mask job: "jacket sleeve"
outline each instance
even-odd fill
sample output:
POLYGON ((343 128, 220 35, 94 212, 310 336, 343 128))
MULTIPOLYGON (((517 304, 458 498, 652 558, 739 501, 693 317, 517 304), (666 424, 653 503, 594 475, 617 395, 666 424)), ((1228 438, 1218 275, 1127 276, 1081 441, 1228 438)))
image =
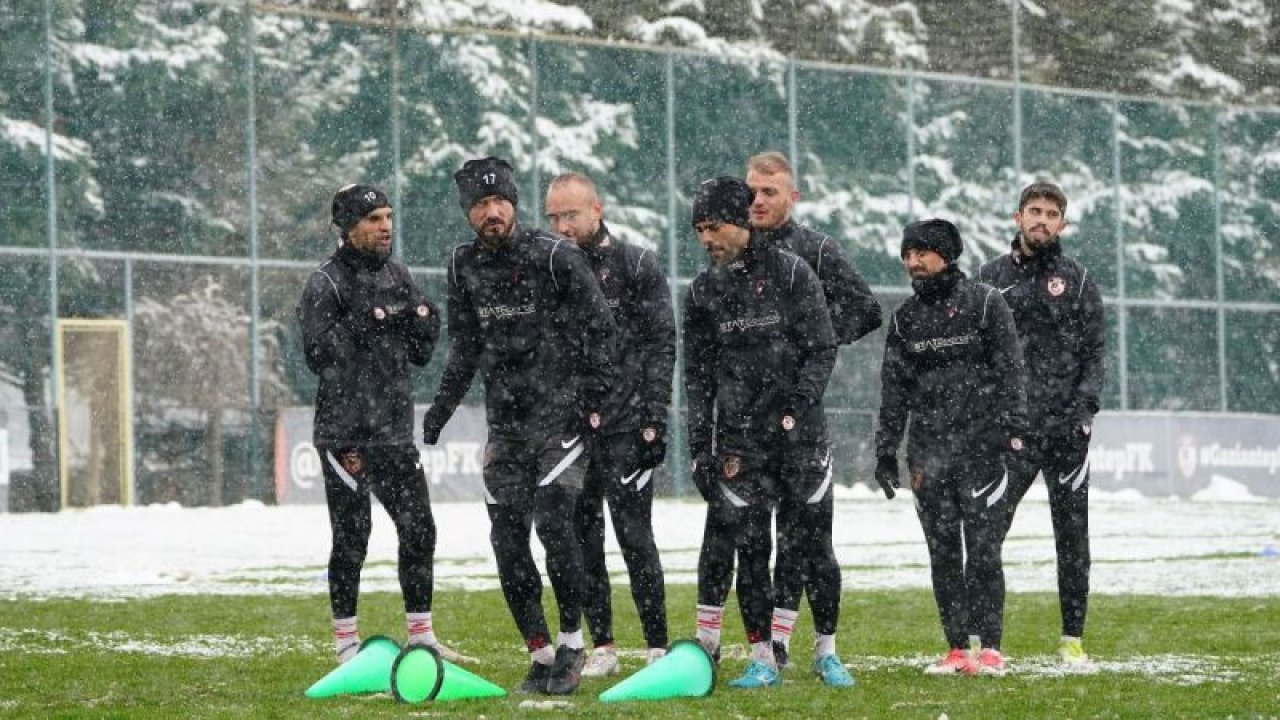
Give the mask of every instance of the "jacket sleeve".
POLYGON ((836 337, 840 344, 850 344, 880 327, 883 321, 881 305, 874 296, 868 283, 862 278, 836 241, 824 235, 820 235, 819 260, 816 269, 824 292, 836 337))
POLYGON ((914 372, 912 366, 906 361, 905 340, 898 326, 896 315, 890 317, 890 325, 887 333, 881 371, 881 403, 875 440, 875 452, 877 457, 895 456, 902 439, 909 415, 909 399, 914 387, 914 372))
POLYGON ((790 327, 791 336, 800 352, 795 385, 791 390, 790 408, 799 411, 817 404, 823 399, 835 362, 837 345, 830 315, 817 277, 807 264, 795 258, 789 285, 792 293, 790 327))
POLYGON ((639 305, 639 341, 645 349, 644 376, 640 391, 645 421, 650 424, 665 425, 671 400, 672 380, 675 358, 675 325, 669 285, 653 253, 646 251, 641 260, 635 300, 639 305))
POLYGON ((1081 368, 1076 387, 1076 420, 1088 423, 1099 410, 1104 377, 1105 349, 1105 324, 1104 307, 1099 287, 1085 270, 1081 291, 1080 306, 1082 325, 1080 356, 1081 354, 1081 368))
POLYGON ((301 327, 306 363, 310 370, 318 375, 328 368, 338 365, 351 358, 355 348, 356 332, 348 312, 333 278, 322 270, 316 270, 309 278, 297 309, 297 313, 301 327))
POLYGON ((981 326, 993 371, 997 381, 997 420, 1003 428, 1012 433, 1025 433, 1028 428, 1026 390, 1027 372, 1012 312, 1000 292, 993 287, 986 286, 984 302, 985 324, 981 326))
POLYGON ((430 413, 441 426, 450 418, 467 393, 479 365, 483 347, 478 319, 469 294, 450 269, 447 302, 449 350, 447 359, 436 395, 432 402, 430 413))
POLYGON ((562 304, 579 333, 574 340, 577 346, 575 375, 579 380, 580 399, 584 410, 591 412, 604 406, 606 397, 614 386, 617 372, 613 359, 617 332, 612 313, 583 253, 563 241, 558 241, 551 254, 549 261, 562 304))
POLYGON ((714 420, 714 405, 717 387, 716 382, 719 357, 718 338, 712 313, 698 302, 696 281, 690 285, 686 294, 683 315, 684 373, 686 400, 688 408, 688 435, 691 454, 695 457, 712 449, 715 429, 714 420))
POLYGON ((439 309, 420 290, 405 267, 403 278, 410 301, 407 309, 408 315, 404 325, 405 340, 407 344, 409 362, 419 366, 425 366, 429 361, 439 337, 441 323, 439 309), (425 304, 429 309, 428 315, 424 317, 417 315, 416 308, 425 304))

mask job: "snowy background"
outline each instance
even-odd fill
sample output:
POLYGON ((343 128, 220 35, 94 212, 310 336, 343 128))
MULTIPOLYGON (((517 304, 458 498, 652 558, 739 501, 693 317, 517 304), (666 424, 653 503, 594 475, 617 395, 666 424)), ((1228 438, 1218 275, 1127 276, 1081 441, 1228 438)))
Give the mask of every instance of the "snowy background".
MULTIPOLYGON (((106 507, 53 514, 0 515, 0 598, 70 597, 117 599, 172 594, 324 594, 329 530, 325 506, 270 507, 250 502, 224 508, 184 509, 172 504, 130 508, 106 507)), ((1090 519, 1093 557, 1092 586, 1094 594, 1195 595, 1280 598, 1280 501, 1251 497, 1240 485, 1220 479, 1190 500, 1145 498, 1131 491, 1092 494, 1090 519)), ((861 486, 838 489, 834 540, 847 591, 929 587, 928 558, 908 492, 891 502, 861 486)), ((489 523, 481 502, 434 504, 438 533, 435 581, 440 592, 497 587, 496 568, 488 540, 489 523)), ((1052 532, 1044 486, 1038 482, 1023 502, 1004 552, 1009 592, 1055 592, 1056 586, 1052 532)), ((704 513, 701 502, 656 501, 655 529, 668 582, 693 584, 704 513)), ((381 508, 375 508, 375 522, 362 590, 397 591, 395 530, 381 508)), ((627 582, 618 548, 610 535, 610 565, 616 585, 627 582)), ((671 609, 674 623, 682 617, 679 609, 671 609)))

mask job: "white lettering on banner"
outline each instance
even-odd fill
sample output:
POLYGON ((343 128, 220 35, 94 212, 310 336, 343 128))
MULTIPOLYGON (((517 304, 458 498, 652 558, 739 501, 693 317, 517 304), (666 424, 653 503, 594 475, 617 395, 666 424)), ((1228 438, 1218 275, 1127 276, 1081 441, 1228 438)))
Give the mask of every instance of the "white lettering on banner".
POLYGON ((468 475, 481 475, 483 467, 481 460, 483 444, 478 442, 448 442, 441 445, 429 447, 420 451, 421 462, 427 473, 430 484, 438 485, 442 484, 445 476, 468 475))
POLYGON ((1096 473, 1113 475, 1118 480, 1124 478, 1126 474, 1133 473, 1139 474, 1156 472, 1156 467, 1153 457, 1154 444, 1150 443, 1125 443, 1124 446, 1113 448, 1100 444, 1089 451, 1089 461, 1091 469, 1096 473))
POLYGON ((0 428, 0 485, 10 485, 10 473, 9 452, 8 429, 0 428))
POLYGON ((1257 446, 1246 448, 1238 443, 1232 447, 1224 448, 1218 442, 1208 446, 1202 446, 1199 450, 1199 465, 1205 467, 1264 469, 1274 476, 1280 468, 1280 446, 1273 448, 1257 446))
POLYGON ((312 442, 301 442, 294 446, 291 459, 291 477, 294 485, 305 490, 311 489, 322 476, 320 458, 312 442))

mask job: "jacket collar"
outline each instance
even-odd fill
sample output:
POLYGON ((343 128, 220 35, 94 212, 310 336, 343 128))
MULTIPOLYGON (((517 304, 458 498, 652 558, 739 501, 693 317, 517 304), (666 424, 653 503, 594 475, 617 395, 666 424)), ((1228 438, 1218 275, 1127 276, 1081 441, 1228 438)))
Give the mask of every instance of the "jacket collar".
POLYGON ((953 264, 933 276, 912 281, 912 286, 915 296, 922 302, 929 304, 935 304, 943 301, 952 295, 960 280, 965 278, 965 274, 953 264))
POLYGON ((789 218, 783 224, 773 229, 758 231, 764 241, 769 244, 778 245, 785 248, 790 249, 790 239, 797 225, 793 219, 789 218))
POLYGON ((1023 254, 1022 235, 1018 232, 1011 243, 1011 254, 1014 264, 1030 269, 1049 268, 1055 267, 1062 254, 1061 239, 1057 238, 1031 256, 1023 254))

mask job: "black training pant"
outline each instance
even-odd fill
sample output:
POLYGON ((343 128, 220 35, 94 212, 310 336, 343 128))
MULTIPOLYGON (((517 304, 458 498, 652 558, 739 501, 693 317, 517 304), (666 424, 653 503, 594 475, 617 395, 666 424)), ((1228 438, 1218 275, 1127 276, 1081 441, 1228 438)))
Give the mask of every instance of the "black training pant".
POLYGON ((772 592, 769 565, 772 548, 770 496, 773 488, 762 462, 726 454, 715 457, 718 470, 717 480, 711 489, 698 565, 698 604, 724 606, 733 577, 735 554, 737 559, 737 593, 744 628, 750 643, 762 642, 771 640, 772 592))
POLYGON ((664 575, 652 529, 652 507, 655 469, 637 469, 640 434, 634 431, 595 438, 588 449, 589 459, 583 492, 578 502, 577 523, 582 545, 584 569, 584 608, 588 626, 595 645, 613 643, 611 589, 605 554, 605 523, 603 503, 607 499, 616 537, 629 573, 632 596, 639 614, 648 647, 667 647, 668 641, 664 575))
POLYGON ((366 557, 372 523, 370 494, 377 497, 394 523, 398 537, 398 572, 406 612, 427 612, 431 610, 433 591, 433 567, 436 536, 427 483, 416 447, 400 446, 357 448, 319 447, 332 536, 328 573, 329 591, 333 618, 348 618, 356 615, 361 570, 366 557))
POLYGON ((998 454, 992 453, 977 457, 961 458, 925 477, 923 487, 915 493, 915 507, 926 538, 931 564, 933 589, 946 639, 951 648, 967 648, 970 631, 979 635, 984 647, 1000 648, 1002 637, 1005 585, 1001 553, 1008 511, 1010 478, 998 454))
POLYGON ((1091 560, 1088 518, 1089 465, 1088 461, 1089 439, 1081 433, 1066 431, 1058 434, 1029 436, 1023 456, 1011 469, 1010 502, 1007 522, 1011 524, 1016 508, 1039 473, 1043 473, 1047 487, 1056 549, 1058 582, 1063 636, 1083 637, 1087 612, 1091 560))
POLYGON ((487 508, 491 523, 490 538, 497 562, 502 590, 516 624, 530 651, 551 643, 541 602, 543 583, 530 548, 532 526, 545 550, 547 571, 557 603, 560 632, 576 632, 581 626, 583 570, 581 546, 575 523, 576 508, 583 482, 586 442, 580 435, 554 435, 542 442, 491 438, 485 450, 484 478, 487 508))
POLYGON ((814 620, 815 634, 833 635, 838 627, 841 593, 841 573, 832 543, 834 508, 830 452, 824 448, 800 455, 793 460, 780 464, 777 471, 779 495, 777 509, 777 555, 774 573, 774 606, 794 611, 799 609, 801 595, 807 593, 814 620))

